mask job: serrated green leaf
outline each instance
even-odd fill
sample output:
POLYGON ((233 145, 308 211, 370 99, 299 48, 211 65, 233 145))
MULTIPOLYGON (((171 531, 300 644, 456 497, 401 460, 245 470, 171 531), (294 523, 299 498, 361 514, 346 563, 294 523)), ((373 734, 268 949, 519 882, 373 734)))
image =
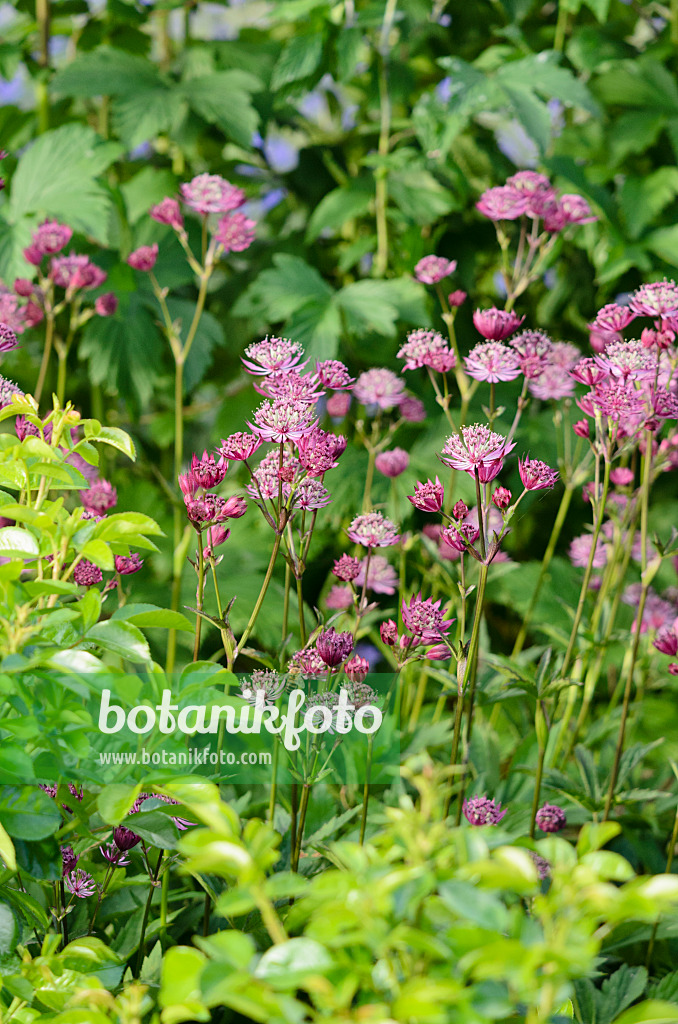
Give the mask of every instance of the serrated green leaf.
POLYGON ((334 234, 348 221, 366 212, 374 198, 374 181, 370 178, 354 179, 349 185, 331 191, 324 196, 311 215, 307 231, 307 240, 312 243, 324 230, 334 234))
POLYGON ((127 660, 140 663, 150 661, 150 650, 147 642, 138 628, 130 623, 123 620, 111 620, 96 623, 88 632, 86 636, 87 641, 96 643, 105 650, 118 655, 127 660))
POLYGON ((306 78, 313 74, 319 66, 322 55, 323 43, 323 37, 321 33, 314 31, 306 34, 296 34, 286 43, 275 65, 271 79, 271 89, 278 90, 282 87, 306 78))
POLYGON ((259 125, 259 114, 252 104, 251 96, 263 87, 256 77, 244 71, 236 70, 228 70, 209 75, 189 79, 182 84, 181 91, 193 110, 206 121, 219 127, 229 139, 248 149, 252 147, 252 138, 259 125))

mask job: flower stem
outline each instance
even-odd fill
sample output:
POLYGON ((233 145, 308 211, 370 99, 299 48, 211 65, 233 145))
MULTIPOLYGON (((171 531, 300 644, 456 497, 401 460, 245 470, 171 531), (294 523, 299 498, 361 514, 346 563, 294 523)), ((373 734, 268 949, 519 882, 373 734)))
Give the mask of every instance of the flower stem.
POLYGON ((136 971, 137 978, 139 977, 143 965, 145 944, 145 937, 152 901, 163 859, 165 851, 160 849, 154 874, 152 878, 142 920, 137 958, 136 971))
MULTIPOLYGON (((678 840, 678 807, 674 819, 673 829, 669 843, 665 873, 670 875, 673 861, 675 847, 678 840)), ((648 971, 651 963, 659 920, 657 919, 654 924, 647 951, 645 966, 648 971)))
POLYGON ((373 748, 373 735, 371 732, 368 737, 366 768, 366 775, 363 792, 363 801, 359 841, 359 845, 363 846, 364 842, 367 819, 370 790, 370 783, 373 748))
MULTIPOLYGON (((205 583, 205 570, 202 532, 198 531, 197 535, 198 539, 198 571, 197 608, 198 612, 202 612, 203 608, 203 603, 205 583)), ((199 613, 196 617, 193 656, 194 663, 198 660, 200 646, 202 617, 199 613)))
POLYGON ((36 401, 39 405, 45 381, 50 359, 53 344, 54 326, 54 316, 49 312, 46 316, 46 324, 45 343, 37 382, 34 394, 36 401))
POLYGON ((253 629, 260 611, 273 574, 274 569, 281 542, 281 533, 277 532, 273 548, 265 577, 256 602, 250 618, 237 646, 235 654, 236 657, 242 650, 253 629))

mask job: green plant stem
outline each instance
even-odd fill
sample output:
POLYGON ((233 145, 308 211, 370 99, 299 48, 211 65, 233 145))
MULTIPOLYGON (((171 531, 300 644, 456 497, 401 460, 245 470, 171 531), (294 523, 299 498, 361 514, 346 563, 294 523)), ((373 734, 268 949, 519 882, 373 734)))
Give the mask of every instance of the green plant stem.
POLYGON ((560 0, 558 1, 558 12, 553 47, 556 52, 562 53, 564 48, 565 41, 567 30, 569 13, 564 3, 560 0))
POLYGON ((272 779, 270 789, 268 812, 268 821, 272 826, 274 821, 277 790, 277 777, 279 761, 280 747, 279 741, 275 738, 274 743, 272 766, 272 779))
POLYGON ((256 602, 250 618, 237 646, 235 655, 241 652, 254 627, 269 586, 273 573, 281 542, 282 535, 279 531, 276 536, 266 574, 256 602))
MULTIPOLYGON (((455 710, 455 716, 453 736, 450 763, 452 767, 457 765, 458 754, 461 731, 461 726, 464 702, 463 693, 458 693, 455 710)), ((452 796, 451 786, 445 800, 443 815, 444 818, 448 817, 452 796)))
POLYGON ((425 668, 422 668, 420 674, 416 692, 409 718, 408 727, 408 732, 413 732, 418 722, 425 695, 427 683, 427 673, 425 668))
POLYGON ((548 544, 541 564, 539 576, 512 651, 512 658, 522 651, 527 636, 527 632, 544 582, 568 513, 574 489, 573 484, 569 483, 564 489, 559 508, 555 518, 548 544))
POLYGON ((307 637, 304 614, 303 593, 303 584, 301 576, 296 576, 296 582, 300 632, 301 644, 303 648, 305 646, 307 637))
POLYGON ((42 134, 49 129, 50 119, 50 97, 47 77, 49 72, 50 55, 51 5, 50 0, 36 0, 35 7, 35 15, 38 29, 39 43, 38 63, 42 71, 36 86, 36 104, 38 116, 38 132, 42 134))
MULTIPOLYGON (((203 541, 202 533, 198 530, 197 534, 198 542, 198 576, 197 599, 197 611, 202 613, 203 605, 205 582, 205 571, 203 541)), ((198 661, 201 636, 201 628, 202 618, 199 613, 196 618, 193 653, 193 662, 198 661)))
POLYGON ((136 976, 139 978, 143 964, 145 943, 145 936, 154 892, 161 867, 165 851, 160 849, 154 874, 151 879, 151 882, 142 920, 136 968, 136 976))
POLYGON ((46 315, 46 322, 45 341, 38 379, 34 393, 34 397, 39 405, 47 374, 53 344, 54 328, 54 317, 49 311, 46 315))
MULTIPOLYGON (((665 873, 670 875, 673 861, 675 847, 678 840, 678 808, 677 808, 667 854, 667 859, 665 873)), ((645 964, 647 970, 649 971, 652 958, 659 921, 658 918, 654 924, 648 947, 645 964)))
MULTIPOLYGON (((378 77, 380 112, 380 123, 378 143, 378 154, 385 159, 390 149, 391 105, 388 79, 389 35, 396 12, 397 0, 386 0, 380 38, 378 60, 379 64, 378 77)), ((374 276, 383 278, 388 266, 388 220, 387 215, 388 193, 388 172, 386 166, 379 166, 375 173, 375 206, 377 241, 377 250, 374 263, 374 276)))
POLYGON ((375 469, 376 451, 372 445, 368 450, 368 464, 366 472, 362 505, 363 512, 369 511, 371 507, 371 491, 375 469))
POLYGON ((545 754, 545 746, 540 744, 538 751, 537 771, 536 771, 534 791, 531 812, 530 832, 529 833, 531 839, 534 839, 536 823, 536 817, 539 805, 545 754))
POLYGON ((301 799, 299 807, 298 824, 295 840, 293 857, 291 866, 293 872, 298 872, 298 868, 302 845, 308 804, 310 796, 311 782, 307 780, 303 783, 301 799))
POLYGON ((368 739, 366 765, 366 776, 363 791, 363 801, 359 841, 361 847, 364 843, 367 820, 370 789, 370 784, 373 748, 373 734, 369 733, 368 739))

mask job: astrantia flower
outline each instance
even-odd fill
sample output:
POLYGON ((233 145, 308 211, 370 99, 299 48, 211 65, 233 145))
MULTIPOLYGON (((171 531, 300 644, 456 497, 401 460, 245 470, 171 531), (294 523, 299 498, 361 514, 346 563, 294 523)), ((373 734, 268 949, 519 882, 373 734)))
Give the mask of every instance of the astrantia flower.
POLYGON ((377 511, 372 511, 356 516, 352 521, 347 531, 349 538, 367 548, 384 547, 396 544, 400 538, 397 526, 377 511))
MULTIPOLYGON (((353 683, 361 683, 365 679, 369 672, 369 663, 366 658, 356 655, 345 663, 344 668, 344 672, 348 678, 353 683)), ((356 706, 355 700, 349 695, 350 702, 356 706)), ((369 699, 364 702, 369 704, 369 699)))
POLYGON ((674 626, 664 626, 658 631, 655 639, 652 644, 656 649, 665 654, 672 657, 678 653, 678 634, 674 626))
POLYGON ((258 450, 262 443, 262 439, 254 434, 239 432, 229 436, 229 437, 221 442, 221 446, 218 450, 220 455, 226 460, 241 461, 245 461, 258 450))
POLYGON ((396 448, 379 453, 376 457, 375 462, 376 470, 388 478, 395 478, 402 474, 407 468, 409 464, 409 455, 403 448, 396 448))
POLYGON ((639 341, 635 340, 614 342, 607 346, 604 353, 595 355, 596 363, 608 371, 612 376, 626 380, 641 380, 655 377, 657 366, 657 360, 656 355, 639 341))
MULTIPOLYGON (((263 458, 253 473, 253 480, 246 489, 252 498, 277 499, 279 495, 281 482, 280 469, 280 458, 278 450, 272 450, 263 458)), ((283 472, 289 483, 293 480, 300 465, 298 460, 286 450, 283 454, 283 472)))
POLYGON ((567 372, 577 381, 590 387, 593 387, 609 376, 609 371, 606 366, 602 365, 597 358, 582 358, 567 372))
POLYGON ((32 245, 43 255, 54 255, 62 250, 71 239, 73 232, 69 226, 47 220, 41 224, 32 236, 32 245))
POLYGON ((76 856, 72 847, 68 845, 61 847, 62 865, 62 875, 68 874, 75 870, 77 865, 78 857, 76 856))
POLYGON ((210 490, 222 482, 226 474, 228 466, 227 462, 222 455, 217 461, 206 449, 200 459, 194 452, 192 456, 190 472, 198 485, 206 490, 210 490))
POLYGON ((343 611, 353 606, 354 601, 354 596, 350 586, 333 585, 328 592, 325 600, 326 608, 337 611, 343 611))
POLYGON ((95 479, 90 486, 88 490, 80 492, 80 498, 84 507, 89 510, 101 515, 113 507, 114 507, 117 501, 117 494, 116 490, 110 482, 104 479, 95 479))
POLYGON ((610 472, 610 482, 616 486, 628 486, 633 483, 634 477, 633 471, 625 467, 617 467, 610 472))
POLYGON ((360 571, 360 561, 355 557, 344 553, 339 559, 335 561, 332 571, 335 576, 339 579, 346 582, 355 580, 360 571))
POLYGON ((324 394, 315 375, 299 373, 296 369, 291 371, 274 373, 262 378, 261 383, 254 383, 255 390, 259 393, 276 400, 285 400, 314 405, 324 394))
POLYGON ((257 375, 266 375, 278 372, 286 372, 298 366, 303 356, 303 350, 301 345, 288 339, 267 336, 264 340, 250 345, 245 351, 245 356, 242 360, 248 372, 257 375))
POLYGON ((115 845, 120 851, 125 852, 133 848, 141 841, 141 837, 130 829, 124 826, 119 826, 114 829, 113 836, 113 841, 115 845))
POLYGON ((598 408, 602 415, 616 421, 635 416, 643 412, 645 405, 643 398, 634 388, 623 380, 616 379, 612 380, 609 379, 600 383, 590 395, 593 405, 598 408))
POLYGON ((557 481, 559 476, 558 471, 550 467, 542 461, 538 460, 531 460, 527 456, 524 460, 519 460, 519 474, 524 487, 528 490, 551 489, 557 481))
POLYGON ((154 243, 151 245, 140 246, 127 257, 127 262, 129 266, 136 270, 147 272, 151 271, 154 267, 157 260, 158 252, 158 244, 154 243))
POLYGON ((501 186, 486 190, 476 204, 476 208, 485 216, 494 221, 509 220, 514 220, 526 213, 528 205, 527 196, 517 189, 509 186, 501 186))
POLYGON ((456 359, 447 342, 439 332, 422 328, 409 333, 406 341, 398 351, 397 357, 405 360, 404 370, 410 370, 427 366, 433 368, 449 363, 448 369, 454 368, 456 359))
POLYGON ((636 314, 642 316, 661 317, 678 312, 678 287, 673 281, 664 281, 647 284, 640 286, 633 295, 630 302, 630 308, 636 314))
POLYGON ((326 401, 326 409, 328 416, 336 422, 342 420, 347 414, 351 404, 351 396, 346 392, 337 392, 329 396, 326 401))
POLYGON ((486 482, 494 478, 500 470, 504 458, 515 446, 515 442, 508 442, 507 439, 482 424, 477 424, 461 428, 461 434, 453 435, 447 439, 440 458, 447 466, 474 475, 477 471, 480 480, 486 482))
POLYGON ((509 177, 506 182, 507 186, 514 188, 529 195, 553 191, 550 179, 546 176, 533 170, 527 169, 517 172, 509 177))
POLYGON ((477 344, 464 359, 466 371, 473 379, 491 383, 512 381, 520 374, 520 361, 516 352, 500 342, 492 341, 477 344))
POLYGON ((434 482, 429 479, 424 483, 417 481, 413 496, 408 494, 408 500, 412 503, 415 508, 428 512, 439 512, 443 505, 444 495, 444 487, 437 476, 434 482))
POLYGON ((144 562, 136 552, 132 552, 129 556, 115 556, 115 565, 116 571, 122 575, 127 575, 134 574, 142 569, 144 562))
POLYGON ((591 330, 600 332, 611 333, 620 332, 634 320, 638 314, 629 306, 621 306, 615 303, 611 303, 606 305, 599 310, 594 320, 589 326, 591 330))
POLYGON ((246 199, 245 193, 220 176, 203 173, 193 178, 191 182, 180 185, 182 197, 187 206, 199 213, 205 215, 211 213, 227 213, 243 205, 246 199))
POLYGON ((432 255, 428 255, 419 260, 414 269, 414 274, 417 280, 425 284, 435 284, 452 274, 455 270, 457 265, 457 261, 451 261, 443 257, 432 255))
POLYGON ((328 671, 328 667, 322 659, 315 648, 310 648, 295 653, 290 660, 289 667, 290 674, 313 678, 325 676, 328 671))
POLYGON ((448 295, 448 302, 452 310, 453 309, 459 308, 465 301, 467 297, 467 293, 462 290, 456 290, 448 295))
POLYGON ((348 658, 353 650, 354 642, 352 634, 348 632, 337 633, 335 628, 331 627, 321 632, 316 641, 316 649, 323 662, 329 667, 336 667, 348 658))
POLYGON ((655 417, 662 419, 678 419, 678 398, 675 394, 664 389, 652 390, 651 398, 652 412, 655 417))
POLYGON ((568 223, 579 225, 594 222, 598 219, 592 212, 588 203, 581 195, 565 193, 559 197, 559 203, 566 217, 568 223))
POLYGON ((149 213, 150 217, 159 223, 169 225, 176 231, 180 231, 183 227, 184 223, 179 204, 177 200, 170 197, 166 197, 158 204, 152 207, 149 213))
POLYGON ((91 586, 96 585, 102 582, 103 578, 101 569, 89 561, 83 559, 75 565, 73 572, 73 579, 76 584, 83 586, 91 586))
POLYGON ((392 371, 386 368, 375 368, 364 372, 357 379, 354 389, 354 394, 357 400, 366 406, 376 406, 380 409, 386 411, 392 409, 401 403, 405 386, 404 381, 392 371))
POLYGON ((286 679, 274 670, 255 670, 251 675, 249 680, 244 682, 241 686, 241 695, 252 704, 256 704, 257 700, 270 704, 274 703, 285 690, 286 679))
POLYGON ((566 824, 566 816, 563 810, 557 805, 553 805, 546 803, 537 811, 535 819, 537 827, 544 832, 551 833, 555 833, 562 830, 566 824))
POLYGON ((319 381, 323 386, 331 390, 347 390, 353 387, 355 379, 351 377, 347 367, 340 360, 325 360, 316 362, 316 374, 319 381))
POLYGON ((509 507, 512 495, 510 490, 499 485, 494 491, 492 495, 492 501, 496 508, 503 512, 509 507))
POLYGON ((19 307, 17 296, 7 289, 0 282, 0 321, 10 328, 17 334, 22 334, 29 325, 27 321, 26 311, 29 306, 19 307))
MULTIPOLYGON (((588 563, 593 542, 593 536, 589 533, 585 533, 573 539, 570 545, 568 553, 573 566, 578 567, 585 567, 588 563)), ((607 545, 600 536, 596 544, 595 553, 592 564, 592 568, 600 568, 606 565, 607 559, 607 545)))
POLYGON ((403 597, 401 607, 403 626, 412 634, 412 638, 415 643, 437 643, 448 632, 454 620, 444 620, 444 613, 441 608, 442 599, 434 602, 432 598, 423 599, 420 593, 411 598, 408 604, 403 597))
POLYGON ((130 861, 128 857, 112 843, 99 847, 100 851, 105 860, 110 864, 120 868, 130 865, 130 861))
POLYGON ((331 503, 333 497, 318 479, 309 478, 292 487, 289 483, 284 485, 283 492, 288 499, 291 492, 291 507, 305 511, 322 509, 331 503))
POLYGON ((464 553, 470 545, 474 543, 479 537, 479 531, 477 527, 471 523, 460 523, 455 526, 450 525, 443 529, 440 538, 443 543, 451 547, 458 553, 464 553))
POLYGON ((314 409, 307 404, 286 400, 271 402, 266 400, 254 413, 254 424, 248 423, 253 432, 257 434, 265 441, 277 443, 283 443, 289 441, 297 441, 314 428, 318 421, 314 417, 314 409))
POLYGON ((106 317, 113 316, 118 308, 118 300, 116 296, 113 292, 108 292, 97 297, 95 301, 95 311, 99 316, 106 317))
POLYGON ((398 631, 396 622, 391 619, 380 624, 380 635, 382 642, 389 646, 394 646, 398 640, 398 631))
MULTIPOLYGON (((398 575, 395 569, 384 556, 372 555, 367 570, 367 588, 371 592, 392 595, 398 587, 398 575)), ((360 561, 358 573, 355 579, 355 584, 359 589, 365 585, 365 572, 369 560, 365 557, 360 561)))
POLYGON ((342 436, 327 432, 317 427, 312 431, 300 438, 297 445, 300 465, 312 476, 321 476, 338 465, 338 460, 346 448, 346 439, 342 436))
POLYGON ((245 500, 238 496, 232 496, 226 499, 215 494, 206 494, 203 498, 191 499, 184 499, 188 518, 198 528, 214 523, 222 523, 231 518, 240 518, 245 514, 247 507, 245 500))
POLYGON ((12 399, 14 395, 23 396, 24 393, 19 386, 12 381, 0 375, 0 409, 12 404, 12 399))
POLYGON ((570 369, 581 357, 581 351, 574 343, 562 342, 554 342, 548 356, 548 365, 566 369, 570 369))
POLYGON ((399 405, 399 413, 401 418, 407 422, 415 423, 422 422, 426 419, 426 411, 423 402, 414 396, 406 394, 399 405))
POLYGON ((514 312, 492 307, 484 310, 478 309, 473 313, 473 323, 480 334, 487 340, 500 341, 505 339, 515 332, 524 320, 524 316, 519 318, 514 312))
POLYGON ((501 809, 501 802, 484 796, 475 796, 463 801, 463 813, 469 823, 474 826, 491 825, 497 825, 503 819, 507 812, 501 809))
POLYGON ((256 221, 248 218, 242 213, 234 213, 220 219, 215 234, 215 239, 223 249, 224 253, 245 251, 251 246, 255 238, 256 221))
POLYGON ((17 348, 19 344, 16 334, 9 325, 0 322, 0 353, 5 353, 13 350, 17 348))
POLYGON ((65 888, 77 898, 86 898, 94 894, 96 887, 94 880, 90 874, 81 869, 77 869, 64 877, 65 888))
POLYGON ((553 343, 549 336, 544 332, 537 330, 524 330, 519 334, 510 339, 509 344, 521 357, 541 360, 545 359, 553 348, 553 343))
POLYGON ((56 285, 72 292, 80 288, 89 289, 98 287, 106 280, 106 274, 99 267, 92 263, 87 256, 74 254, 52 258, 50 275, 56 285))

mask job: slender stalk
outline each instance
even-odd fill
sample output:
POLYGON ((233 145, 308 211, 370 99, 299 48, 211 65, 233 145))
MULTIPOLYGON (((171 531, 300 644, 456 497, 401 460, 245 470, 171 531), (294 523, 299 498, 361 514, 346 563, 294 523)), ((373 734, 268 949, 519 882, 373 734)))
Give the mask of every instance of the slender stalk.
POLYGON ((277 533, 266 574, 255 605, 249 620, 237 646, 236 655, 241 652, 254 627, 272 577, 281 541, 281 534, 277 533))
MULTIPOLYGON (((196 604, 198 612, 202 612, 205 584, 205 571, 203 541, 202 533, 198 530, 197 534, 198 542, 198 576, 197 599, 196 604)), ((196 617, 193 656, 193 662, 198 661, 201 636, 201 629, 202 617, 199 613, 196 617)))
POLYGON ((545 754, 545 746, 540 743, 538 751, 538 758, 533 799, 531 811, 530 838, 534 839, 536 823, 536 817, 539 806, 543 770, 545 754))
POLYGON ((302 845, 307 811, 310 794, 311 782, 307 780, 303 784, 299 812, 298 824, 291 867, 293 872, 298 872, 298 868, 302 845))
POLYGON ((48 82, 48 75, 50 59, 50 53, 51 5, 50 0, 36 0, 35 7, 35 13, 38 30, 39 42, 38 64, 42 68, 42 73, 36 85, 36 92, 38 119, 38 130, 41 134, 49 129, 50 101, 48 82))
MULTIPOLYGON (((456 702, 454 728, 450 764, 453 767, 457 765, 460 736, 461 734, 461 725, 464 702, 463 693, 458 693, 456 702)), ((444 819, 448 816, 452 797, 452 789, 450 788, 445 801, 443 815, 444 819)))
MULTIPOLYGON (((379 47, 379 69, 378 76, 380 111, 380 126, 378 144, 378 155, 386 158, 390 149, 391 105, 388 78, 389 37, 396 11, 397 0, 387 0, 384 12, 379 47)), ((374 275, 383 278, 388 266, 388 222, 387 215, 388 193, 388 172, 386 166, 381 166, 376 169, 375 205, 377 240, 377 251, 374 263, 374 275)))
POLYGON ((366 766, 366 775, 363 792, 363 801, 359 841, 359 845, 363 846, 364 842, 367 819, 370 790, 370 784, 372 760, 373 748, 373 734, 369 733, 368 740, 366 766))
POLYGON ((143 964, 145 944, 145 936, 154 892, 161 867, 165 851, 160 849, 154 874, 151 878, 151 882, 142 920, 136 968, 136 974, 139 978, 143 964))
POLYGON ((34 393, 35 400, 39 405, 46 377, 53 345, 54 325, 54 319, 53 314, 47 312, 46 319, 45 346, 44 346, 38 379, 34 393))
POLYGON ((368 450, 368 464, 366 472, 362 504, 363 512, 369 511, 371 507, 371 492, 373 481, 375 467, 376 451, 372 445, 368 450))
MULTIPOLYGON (((674 856, 675 847, 678 840, 678 807, 674 819, 673 828, 669 844, 665 873, 670 875, 674 856)), ((659 920, 657 919, 654 924, 647 951, 645 966, 648 971, 651 963, 659 920)))
POLYGON ((302 647, 305 646, 307 637, 304 613, 302 576, 297 576, 296 581, 300 634, 302 647))
POLYGON ((568 22, 569 13, 565 4, 559 0, 558 7, 558 12, 553 47, 555 51, 562 53, 564 48, 568 22))

